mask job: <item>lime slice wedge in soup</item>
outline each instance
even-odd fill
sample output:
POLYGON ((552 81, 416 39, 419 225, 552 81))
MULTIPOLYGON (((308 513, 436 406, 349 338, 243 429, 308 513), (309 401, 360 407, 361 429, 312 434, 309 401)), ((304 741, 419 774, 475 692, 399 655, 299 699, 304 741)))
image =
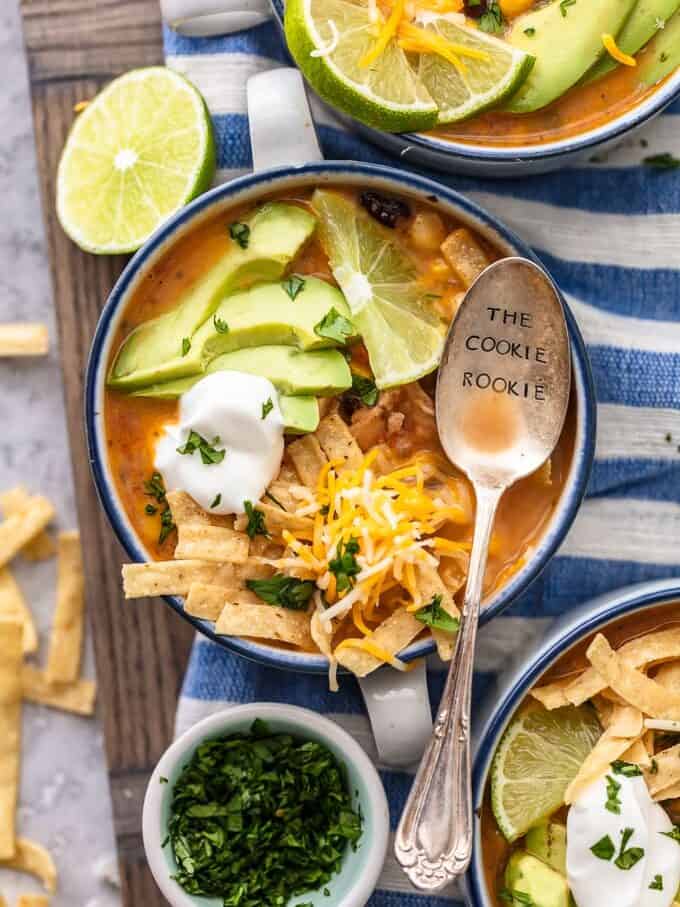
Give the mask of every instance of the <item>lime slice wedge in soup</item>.
POLYGON ((128 253, 137 250, 164 220, 210 186, 215 170, 215 148, 210 118, 201 95, 184 77, 161 66, 132 71, 111 82, 78 116, 68 137, 59 165, 57 183, 57 213, 63 229, 82 249, 99 254, 128 253))

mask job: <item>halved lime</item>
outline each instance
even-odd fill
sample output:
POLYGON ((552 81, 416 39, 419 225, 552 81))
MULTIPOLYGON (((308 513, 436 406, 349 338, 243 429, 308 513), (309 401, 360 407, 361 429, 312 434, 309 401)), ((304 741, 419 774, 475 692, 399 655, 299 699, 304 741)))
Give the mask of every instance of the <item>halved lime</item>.
POLYGON ((371 366, 378 388, 386 388, 412 382, 434 370, 439 363, 447 326, 427 307, 423 298, 426 294, 419 282, 415 264, 392 231, 379 225, 357 203, 337 192, 317 189, 312 199, 312 205, 319 218, 319 236, 332 268, 334 276, 343 292, 350 308, 353 322, 361 334, 369 354, 371 366))
POLYGON ((137 250, 162 222, 210 185, 215 171, 215 149, 210 117, 201 95, 184 77, 161 66, 131 71, 110 83, 78 116, 69 135, 60 161, 57 182, 57 214, 64 230, 82 249, 99 254, 127 253, 137 250))
POLYGON ((418 55, 417 72, 420 80, 439 107, 438 123, 443 124, 458 121, 496 105, 516 91, 525 80, 534 64, 535 58, 504 41, 463 23, 459 14, 439 14, 423 12, 416 24, 453 45, 485 55, 485 59, 476 59, 463 55, 459 56, 459 69, 441 55, 429 53, 418 55))
POLYGON ((586 706, 561 708, 551 711, 538 707, 529 709, 513 720, 501 741, 493 761, 491 772, 491 804, 498 826, 508 841, 515 841, 537 823, 554 813, 563 803, 566 790, 601 734, 601 728, 593 710, 586 706))
POLYGON ((385 131, 400 132, 427 129, 437 122, 437 106, 419 81, 404 52, 391 40, 381 55, 370 65, 362 66, 360 61, 376 42, 376 27, 370 20, 367 2, 349 2, 345 0, 287 0, 285 20, 286 38, 290 51, 305 77, 317 93, 329 103, 373 127, 385 131))

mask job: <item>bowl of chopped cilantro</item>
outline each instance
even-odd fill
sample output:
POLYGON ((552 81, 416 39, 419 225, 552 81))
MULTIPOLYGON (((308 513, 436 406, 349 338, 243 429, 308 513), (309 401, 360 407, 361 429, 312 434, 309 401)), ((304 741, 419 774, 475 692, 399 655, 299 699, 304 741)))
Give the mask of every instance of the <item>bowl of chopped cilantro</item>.
POLYGON ((374 889, 385 858, 389 829, 388 803, 377 770, 358 743, 335 723, 304 708, 270 703, 255 703, 229 708, 194 725, 167 749, 151 777, 144 801, 143 832, 146 855, 155 880, 172 907, 333 907, 363 907, 374 889))

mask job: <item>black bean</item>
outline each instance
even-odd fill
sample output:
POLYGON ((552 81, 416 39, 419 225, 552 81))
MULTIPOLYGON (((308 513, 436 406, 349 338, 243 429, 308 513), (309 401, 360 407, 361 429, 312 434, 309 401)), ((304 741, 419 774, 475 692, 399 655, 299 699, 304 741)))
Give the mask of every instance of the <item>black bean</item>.
POLYGON ((368 212, 371 216, 384 226, 391 228, 396 228, 398 217, 409 217, 411 212, 409 206, 404 202, 398 199, 387 197, 373 191, 364 191, 360 197, 360 203, 368 212))

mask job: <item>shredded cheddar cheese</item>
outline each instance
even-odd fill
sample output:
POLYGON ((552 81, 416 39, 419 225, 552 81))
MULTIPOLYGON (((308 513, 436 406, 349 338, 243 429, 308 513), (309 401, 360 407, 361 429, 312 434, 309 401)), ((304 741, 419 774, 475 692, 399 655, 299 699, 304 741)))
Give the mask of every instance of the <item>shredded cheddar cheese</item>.
POLYGON ((396 0, 388 18, 381 28, 377 38, 372 48, 363 56, 359 62, 360 67, 367 67, 377 60, 385 50, 391 39, 395 37, 401 20, 404 14, 404 8, 405 0, 396 0))
POLYGON ((342 641, 335 649, 335 653, 347 648, 356 648, 364 651, 381 661, 390 665, 396 669, 403 672, 411 670, 411 666, 367 638, 360 639, 350 638, 342 641))
POLYGON ((631 67, 635 67, 637 63, 636 59, 632 56, 622 51, 618 46, 614 37, 610 34, 606 33, 602 35, 602 42, 605 48, 611 57, 618 62, 623 65, 631 67))

